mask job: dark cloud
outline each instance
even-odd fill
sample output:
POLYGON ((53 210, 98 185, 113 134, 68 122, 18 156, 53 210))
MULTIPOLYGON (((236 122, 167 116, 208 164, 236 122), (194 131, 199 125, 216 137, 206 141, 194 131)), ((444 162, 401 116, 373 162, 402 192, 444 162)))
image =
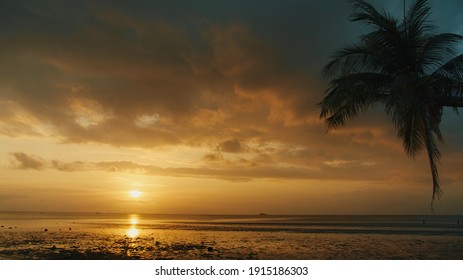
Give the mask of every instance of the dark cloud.
POLYGON ((10 153, 10 165, 12 168, 21 169, 29 169, 42 170, 46 168, 46 162, 41 158, 33 155, 29 155, 22 152, 13 152, 15 153, 10 153))
MULTIPOLYGON (((0 69, 0 101, 8 103, 35 120, 34 125, 3 116, 1 134, 12 136, 42 132, 36 126, 47 125, 54 135, 66 142, 97 142, 119 146, 133 146, 150 147, 211 142, 215 133, 224 135, 219 141, 224 141, 240 134, 265 128, 275 130, 290 126, 304 126, 317 122, 318 109, 316 105, 322 97, 324 85, 318 75, 321 67, 335 49, 352 42, 363 29, 358 24, 346 22, 352 9, 346 1, 294 1, 290 3, 279 1, 226 1, 222 3, 207 1, 193 4, 186 1, 158 2, 140 1, 128 3, 123 1, 99 2, 77 1, 70 3, 55 1, 32 2, 28 1, 1 2, 0 55, 2 62, 0 69), (139 122, 157 116, 150 124, 139 122), (225 135, 231 130, 236 135, 225 135)), ((444 5, 435 2, 437 16, 462 3, 453 2, 444 5)), ((399 12, 399 0, 384 7, 399 12)), ((443 26, 450 26, 457 16, 446 16, 443 26)))
MULTIPOLYGON (((214 125, 223 128, 244 127, 236 114, 256 119, 264 126, 268 119, 287 124, 302 124, 315 108, 315 98, 306 92, 311 86, 303 75, 294 70, 286 57, 288 53, 282 44, 288 44, 289 38, 303 38, 301 22, 290 21, 295 16, 303 17, 299 10, 307 8, 308 13, 315 13, 314 8, 301 2, 295 6, 272 2, 265 5, 254 3, 228 3, 229 9, 223 9, 224 5, 211 2, 205 10, 203 4, 197 5, 187 14, 178 12, 178 3, 158 4, 141 1, 127 8, 127 3, 95 3, 80 1, 71 4, 49 1, 38 3, 22 1, 3 3, 4 23, 0 29, 2 67, 0 71, 1 97, 37 120, 36 125, 45 124, 65 142, 98 142, 121 146, 139 146, 148 147, 205 142, 197 137, 208 138, 214 131, 210 126, 212 120, 219 118, 214 125), (140 118, 157 115, 159 121, 148 126, 138 126, 140 118), (284 30, 298 32, 302 36, 289 36, 284 30), (254 10, 259 9, 263 14, 256 18, 254 10), (198 16, 190 16, 193 10, 198 16), (142 16, 149 11, 150 17, 142 16)), ((1 132, 7 135, 18 135, 37 128, 2 118, 8 127, 1 132)))
POLYGON ((217 161, 222 161, 224 159, 222 154, 218 153, 209 153, 205 155, 204 154, 203 160, 208 161, 216 162, 217 161))
POLYGON ((52 160, 51 163, 51 168, 55 169, 59 171, 73 172, 74 171, 84 171, 88 169, 88 167, 84 162, 78 161, 73 162, 69 163, 64 162, 57 160, 52 160))
POLYGON ((221 143, 220 144, 219 146, 221 151, 223 152, 230 153, 239 153, 244 151, 245 150, 240 141, 236 139, 231 139, 233 140, 228 140, 221 143))
MULTIPOLYGON (((394 160, 383 162, 376 162, 365 160, 335 159, 322 161, 306 158, 302 161, 291 161, 286 157, 281 161, 276 161, 281 150, 275 150, 275 153, 267 154, 257 154, 251 158, 241 157, 228 158, 220 154, 206 154, 203 158, 205 164, 194 167, 162 167, 151 164, 141 163, 133 161, 77 161, 67 162, 59 160, 47 160, 35 155, 27 155, 21 152, 11 153, 13 160, 12 167, 22 169, 31 169, 42 170, 51 169, 64 172, 84 172, 95 171, 125 173, 150 176, 185 177, 210 178, 231 181, 276 180, 333 180, 375 182, 408 182, 413 185, 417 181, 426 184, 428 177, 419 170, 427 165, 420 165, 413 169, 404 169, 399 166, 395 166, 394 160)), ((453 182, 461 177, 458 169, 446 168, 446 175, 441 177, 447 182, 453 182)), ((287 151, 287 153, 299 153, 296 151, 287 151)))

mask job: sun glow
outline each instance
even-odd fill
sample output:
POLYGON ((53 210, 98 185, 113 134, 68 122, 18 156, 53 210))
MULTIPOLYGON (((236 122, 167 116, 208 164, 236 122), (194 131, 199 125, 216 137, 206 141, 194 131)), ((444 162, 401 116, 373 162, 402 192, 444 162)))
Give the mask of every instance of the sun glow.
POLYGON ((135 238, 136 237, 140 234, 139 233, 138 229, 133 226, 133 227, 130 228, 127 232, 127 236, 131 238, 135 238))
POLYGON ((141 196, 142 194, 143 193, 137 190, 132 190, 128 192, 131 197, 133 198, 137 198, 141 196))

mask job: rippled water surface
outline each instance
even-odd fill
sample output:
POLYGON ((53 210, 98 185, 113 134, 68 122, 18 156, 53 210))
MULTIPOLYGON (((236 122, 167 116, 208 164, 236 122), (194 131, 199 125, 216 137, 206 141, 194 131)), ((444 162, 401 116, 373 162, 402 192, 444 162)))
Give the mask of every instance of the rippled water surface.
POLYGON ((463 217, 459 216, 280 216, 268 215, 246 216, 192 215, 162 215, 75 213, 0 213, 0 259, 463 259, 463 217))

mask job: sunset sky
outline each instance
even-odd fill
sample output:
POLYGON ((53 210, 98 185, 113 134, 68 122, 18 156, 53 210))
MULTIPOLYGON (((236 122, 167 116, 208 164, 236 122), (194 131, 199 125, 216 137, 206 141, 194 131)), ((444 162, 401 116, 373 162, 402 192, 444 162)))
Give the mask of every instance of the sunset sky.
MULTIPOLYGON (((369 29, 347 20, 354 9, 344 0, 304 1, 227 1, 0 1, 0 211, 56 211, 233 214, 431 214, 432 181, 425 153, 414 160, 407 157, 392 125, 381 109, 369 111, 343 128, 327 134, 317 103, 323 98, 327 82, 321 79, 320 70, 336 50, 356 41, 357 36, 369 29)), ((445 142, 441 147, 442 156, 440 171, 444 195, 435 205, 435 214, 461 214, 463 209, 463 119, 448 109, 441 124, 445 142)), ((430 1, 433 7, 432 21, 439 26, 438 32, 463 33, 463 1, 430 1)), ((403 1, 370 1, 397 16, 402 15, 403 1)))

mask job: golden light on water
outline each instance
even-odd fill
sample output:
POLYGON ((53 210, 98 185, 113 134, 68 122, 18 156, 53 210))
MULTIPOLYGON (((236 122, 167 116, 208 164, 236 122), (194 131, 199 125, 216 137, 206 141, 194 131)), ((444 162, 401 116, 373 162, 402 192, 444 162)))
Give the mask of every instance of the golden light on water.
POLYGON ((136 227, 135 229, 135 226, 132 226, 127 232, 127 236, 131 238, 134 238, 138 236, 139 235, 139 231, 136 227))
POLYGON ((139 222, 139 216, 136 214, 130 214, 129 219, 130 228, 126 231, 127 236, 131 238, 134 238, 139 236, 139 231, 136 227, 136 226, 139 222))
POLYGON ((129 194, 132 198, 137 198, 141 196, 142 194, 142 192, 137 190, 132 190, 128 192, 129 194))
POLYGON ((138 222, 138 215, 134 214, 131 214, 129 218, 129 220, 130 224, 134 226, 138 224, 139 220, 138 222))

